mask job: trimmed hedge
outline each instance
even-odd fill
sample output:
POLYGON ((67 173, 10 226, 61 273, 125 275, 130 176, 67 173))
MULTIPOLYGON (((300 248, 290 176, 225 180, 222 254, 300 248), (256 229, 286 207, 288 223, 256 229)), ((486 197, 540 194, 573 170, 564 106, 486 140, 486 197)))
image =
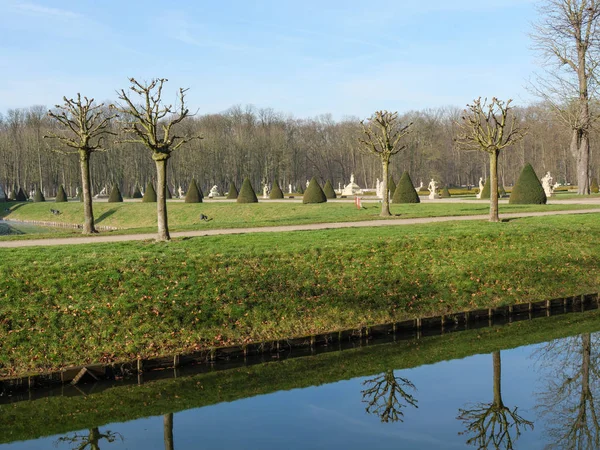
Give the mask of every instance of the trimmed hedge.
POLYGON ((277 181, 275 181, 273 185, 272 189, 269 195, 270 200, 271 199, 283 199, 284 195, 277 181))
POLYGON ((236 186, 234 182, 232 180, 231 184, 230 182, 229 191, 226 198, 229 199, 237 199, 238 195, 238 191, 236 186))
POLYGON ((591 183, 590 188, 591 193, 599 193, 600 189, 597 181, 596 178, 593 178, 591 183))
POLYGON ((541 183, 532 166, 528 163, 524 167, 515 185, 512 190, 509 200, 509 204, 546 204, 547 198, 541 183))
POLYGON ((327 202, 327 198, 321 187, 314 176, 310 181, 309 185, 306 190, 303 197, 303 204, 316 203, 322 203, 327 202))
POLYGON ((330 181, 328 179, 323 187, 323 191, 327 199, 333 199, 337 198, 337 196, 333 187, 330 181))
POLYGON ((185 203, 202 203, 203 201, 203 197, 194 179, 192 179, 185 196, 185 203))
POLYGON ((140 199, 143 197, 139 188, 140 187, 136 185, 135 189, 132 195, 132 198, 135 199, 140 199))
POLYGON ((39 188, 36 188, 34 195, 33 201, 37 203, 38 202, 45 202, 45 198, 43 194, 39 188))
POLYGON ((22 188, 19 188, 19 190, 17 194, 16 195, 16 201, 27 201, 27 197, 22 188))
POLYGON ((450 192, 449 191, 447 186, 446 186, 441 190, 440 195, 440 197, 443 198, 450 198, 451 196, 450 192))
POLYGON ((394 194, 397 186, 393 179, 393 177, 390 177, 388 183, 388 193, 393 197, 394 194))
POLYGON ((143 202, 156 202, 157 200, 157 195, 153 185, 152 182, 148 182, 142 201, 143 202))
POLYGON ((414 187, 413 183, 407 171, 405 171, 399 181, 393 195, 392 202, 400 204, 403 203, 420 203, 420 199, 418 194, 414 187))
POLYGON ((254 190, 248 177, 246 177, 243 182, 240 190, 237 197, 237 203, 257 203, 258 199, 254 190))
POLYGON ((117 184, 114 184, 108 199, 108 202, 111 203, 123 202, 123 198, 119 188, 117 184))
POLYGON ((66 193, 62 184, 59 187, 55 200, 56 203, 68 202, 68 199, 66 193))

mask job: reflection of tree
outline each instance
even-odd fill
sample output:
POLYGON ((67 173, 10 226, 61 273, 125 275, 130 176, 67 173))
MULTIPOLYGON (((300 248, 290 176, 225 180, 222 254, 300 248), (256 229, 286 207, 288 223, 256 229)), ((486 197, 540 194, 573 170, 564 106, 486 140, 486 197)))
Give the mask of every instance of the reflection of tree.
POLYGON ((547 432, 552 442, 546 448, 577 449, 600 449, 600 429, 595 394, 600 386, 599 353, 591 350, 595 347, 592 336, 587 333, 575 337, 553 341, 544 346, 537 352, 538 362, 551 371, 543 393, 538 395, 540 402, 538 406, 542 416, 547 417, 547 432))
POLYGON ((517 406, 512 410, 504 405, 501 393, 501 364, 500 351, 493 352, 493 385, 494 397, 492 403, 479 403, 468 409, 460 409, 458 418, 468 427, 464 433, 473 435, 466 444, 477 446, 479 449, 500 448, 512 449, 514 441, 518 439, 522 430, 529 428, 533 429, 533 423, 520 416, 517 412, 517 406))
POLYGON ((91 450, 100 450, 99 443, 103 438, 109 443, 114 442, 117 438, 123 441, 123 436, 119 433, 115 433, 108 431, 105 433, 101 433, 98 427, 90 429, 88 434, 81 434, 77 433, 59 438, 56 443, 56 445, 63 442, 73 445, 72 450, 84 450, 88 448, 91 450))
POLYGON ((165 450, 174 450, 173 429, 173 413, 170 413, 163 416, 163 422, 164 438, 165 450))
POLYGON ((391 369, 371 379, 366 380, 362 383, 367 388, 362 391, 363 397, 363 402, 369 404, 366 408, 367 413, 371 413, 379 416, 382 422, 390 422, 403 421, 404 412, 401 409, 409 405, 418 408, 416 399, 406 391, 407 388, 415 391, 415 386, 408 380, 404 378, 395 376, 391 369), (402 402, 403 399, 406 403, 402 402))

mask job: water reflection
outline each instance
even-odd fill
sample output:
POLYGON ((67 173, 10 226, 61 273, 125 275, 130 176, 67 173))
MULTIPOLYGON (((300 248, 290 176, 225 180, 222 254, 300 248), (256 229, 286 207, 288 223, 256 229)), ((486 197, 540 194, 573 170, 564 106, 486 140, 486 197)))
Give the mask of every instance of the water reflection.
POLYGON ((501 388, 501 361, 500 350, 492 353, 493 359, 493 400, 489 403, 479 403, 464 409, 460 409, 458 418, 466 427, 466 431, 459 433, 473 436, 467 440, 467 444, 476 446, 480 449, 514 449, 514 442, 520 437, 521 432, 534 427, 533 423, 519 415, 515 406, 512 410, 503 403, 501 388))
POLYGON ((599 393, 600 381, 599 372, 600 352, 598 352, 599 336, 586 333, 579 336, 553 341, 542 345, 536 352, 537 361, 548 373, 543 391, 537 394, 539 400, 538 409, 542 417, 546 417, 546 431, 552 442, 546 448, 575 449, 600 449, 600 426, 596 401, 599 393))
POLYGON ((407 390, 416 390, 414 384, 406 378, 400 377, 396 377, 393 370, 389 369, 375 377, 365 380, 362 385, 366 387, 362 392, 363 402, 367 403, 366 412, 378 416, 382 422, 403 422, 403 418, 404 414, 403 409, 409 405, 416 408, 418 401, 407 390))
POLYGON ((165 450, 174 450, 173 426, 173 413, 163 415, 164 438, 165 450))
POLYGON ((118 438, 122 443, 124 440, 123 436, 119 433, 108 431, 101 433, 98 427, 96 427, 89 430, 87 434, 74 433, 61 437, 55 442, 55 447, 62 443, 66 443, 73 450, 85 450, 89 448, 89 450, 100 450, 100 441, 104 440, 109 443, 115 442, 118 438))

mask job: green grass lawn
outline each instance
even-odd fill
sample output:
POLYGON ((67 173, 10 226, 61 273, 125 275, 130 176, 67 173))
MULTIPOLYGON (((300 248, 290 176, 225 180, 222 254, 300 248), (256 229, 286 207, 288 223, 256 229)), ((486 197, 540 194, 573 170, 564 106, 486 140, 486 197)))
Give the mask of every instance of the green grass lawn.
MULTIPOLYGON (((254 204, 240 204, 229 202, 190 204, 175 202, 168 202, 169 227, 171 231, 255 227, 302 224, 377 220, 381 219, 379 203, 364 203, 362 209, 358 210, 352 202, 334 202, 306 205, 295 202, 265 202, 254 204), (210 221, 200 221, 200 213, 210 217, 210 221)), ((94 203, 94 214, 97 225, 107 226, 119 228, 118 234, 131 233, 156 232, 156 204, 136 202, 110 203, 94 203)), ((42 221, 77 224, 83 222, 83 206, 80 202, 59 203, 7 203, 9 211, 1 211, 0 216, 15 220, 42 221), (51 207, 61 210, 61 215, 54 216, 50 211, 51 207)), ((489 206, 483 203, 450 203, 430 203, 391 205, 392 218, 413 218, 442 216, 485 215, 489 213, 489 206)), ((589 205, 514 205, 500 204, 500 213, 543 211, 572 210, 593 208, 589 205)), ((51 231, 51 237, 81 235, 79 230, 60 229, 51 231)), ((32 238, 31 234, 2 236, 0 239, 32 238)), ((41 233, 36 233, 35 238, 46 237, 41 233)))
POLYGON ((145 357, 212 347, 294 337, 471 309, 595 292, 600 288, 600 222, 598 214, 519 219, 504 223, 477 222, 432 224, 401 228, 391 227, 223 236, 181 239, 167 243, 135 242, 44 248, 0 249, 0 268, 3 274, 0 308, 0 375, 55 369, 67 365, 145 357))

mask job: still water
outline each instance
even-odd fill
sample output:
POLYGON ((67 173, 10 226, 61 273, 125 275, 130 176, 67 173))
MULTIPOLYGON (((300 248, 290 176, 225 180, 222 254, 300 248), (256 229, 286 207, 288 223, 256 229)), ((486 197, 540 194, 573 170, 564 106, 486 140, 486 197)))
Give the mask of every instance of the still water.
POLYGON ((426 449, 501 448, 530 449, 557 448, 600 448, 600 405, 596 405, 600 394, 600 313, 594 311, 513 324, 498 328, 469 331, 411 341, 364 346, 360 348, 197 375, 130 386, 117 386, 85 396, 57 397, 0 404, 0 450, 44 449, 331 449, 426 449))

